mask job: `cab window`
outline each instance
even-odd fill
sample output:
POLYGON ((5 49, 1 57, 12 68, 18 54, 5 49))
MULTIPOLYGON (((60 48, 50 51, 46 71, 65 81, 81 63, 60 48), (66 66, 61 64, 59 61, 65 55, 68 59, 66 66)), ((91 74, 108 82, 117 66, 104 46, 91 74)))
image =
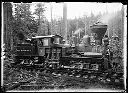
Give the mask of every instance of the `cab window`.
POLYGON ((48 46, 49 44, 48 43, 48 39, 44 39, 43 42, 43 46, 48 46))
POLYGON ((55 38, 54 44, 55 43, 56 44, 60 44, 60 38, 55 38))

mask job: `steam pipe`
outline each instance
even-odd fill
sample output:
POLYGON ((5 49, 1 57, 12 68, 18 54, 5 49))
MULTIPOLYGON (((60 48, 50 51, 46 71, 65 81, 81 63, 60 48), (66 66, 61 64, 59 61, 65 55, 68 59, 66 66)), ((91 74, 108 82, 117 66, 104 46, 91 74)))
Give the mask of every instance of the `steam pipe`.
POLYGON ((67 41, 67 4, 65 2, 63 5, 63 16, 64 28, 64 32, 65 34, 64 33, 65 41, 67 41))

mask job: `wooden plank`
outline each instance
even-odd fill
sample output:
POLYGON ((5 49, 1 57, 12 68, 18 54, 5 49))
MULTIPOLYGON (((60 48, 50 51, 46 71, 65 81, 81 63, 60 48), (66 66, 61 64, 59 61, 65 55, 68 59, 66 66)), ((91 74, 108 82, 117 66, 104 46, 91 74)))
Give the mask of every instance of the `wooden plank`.
POLYGON ((18 87, 23 84, 28 83, 34 80, 36 78, 30 78, 29 80, 22 82, 24 81, 20 82, 17 82, 17 83, 10 86, 11 85, 8 86, 6 90, 12 90, 18 87))

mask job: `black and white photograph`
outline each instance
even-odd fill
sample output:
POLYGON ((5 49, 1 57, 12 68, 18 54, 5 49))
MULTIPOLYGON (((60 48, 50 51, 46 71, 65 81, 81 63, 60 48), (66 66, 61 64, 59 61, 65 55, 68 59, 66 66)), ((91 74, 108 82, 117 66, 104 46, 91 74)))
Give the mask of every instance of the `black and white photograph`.
POLYGON ((120 2, 104 2, 106 3, 100 2, 35 2, 27 3, 1 2, 1 66, 1 88, 2 92, 122 92, 126 93, 127 67, 127 5, 125 5, 120 2))

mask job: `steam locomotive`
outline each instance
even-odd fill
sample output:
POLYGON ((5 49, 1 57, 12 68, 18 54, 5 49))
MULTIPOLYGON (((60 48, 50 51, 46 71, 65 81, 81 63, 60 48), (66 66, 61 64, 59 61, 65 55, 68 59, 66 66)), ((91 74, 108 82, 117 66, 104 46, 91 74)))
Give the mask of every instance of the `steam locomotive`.
POLYGON ((30 67, 46 69, 50 69, 54 70, 61 69, 74 71, 74 70, 82 73, 83 71, 86 72, 98 72, 96 73, 109 69, 109 53, 107 49, 108 43, 109 45, 108 39, 104 37, 105 33, 107 29, 107 25, 105 25, 101 23, 97 23, 91 26, 90 25, 91 31, 91 36, 86 35, 86 36, 83 37, 83 40, 81 44, 75 44, 75 46, 72 46, 68 44, 64 44, 63 39, 63 37, 59 35, 38 36, 33 37, 29 40, 25 40, 27 41, 27 43, 17 44, 17 46, 15 46, 15 61, 14 65, 21 65, 24 67, 30 67))

